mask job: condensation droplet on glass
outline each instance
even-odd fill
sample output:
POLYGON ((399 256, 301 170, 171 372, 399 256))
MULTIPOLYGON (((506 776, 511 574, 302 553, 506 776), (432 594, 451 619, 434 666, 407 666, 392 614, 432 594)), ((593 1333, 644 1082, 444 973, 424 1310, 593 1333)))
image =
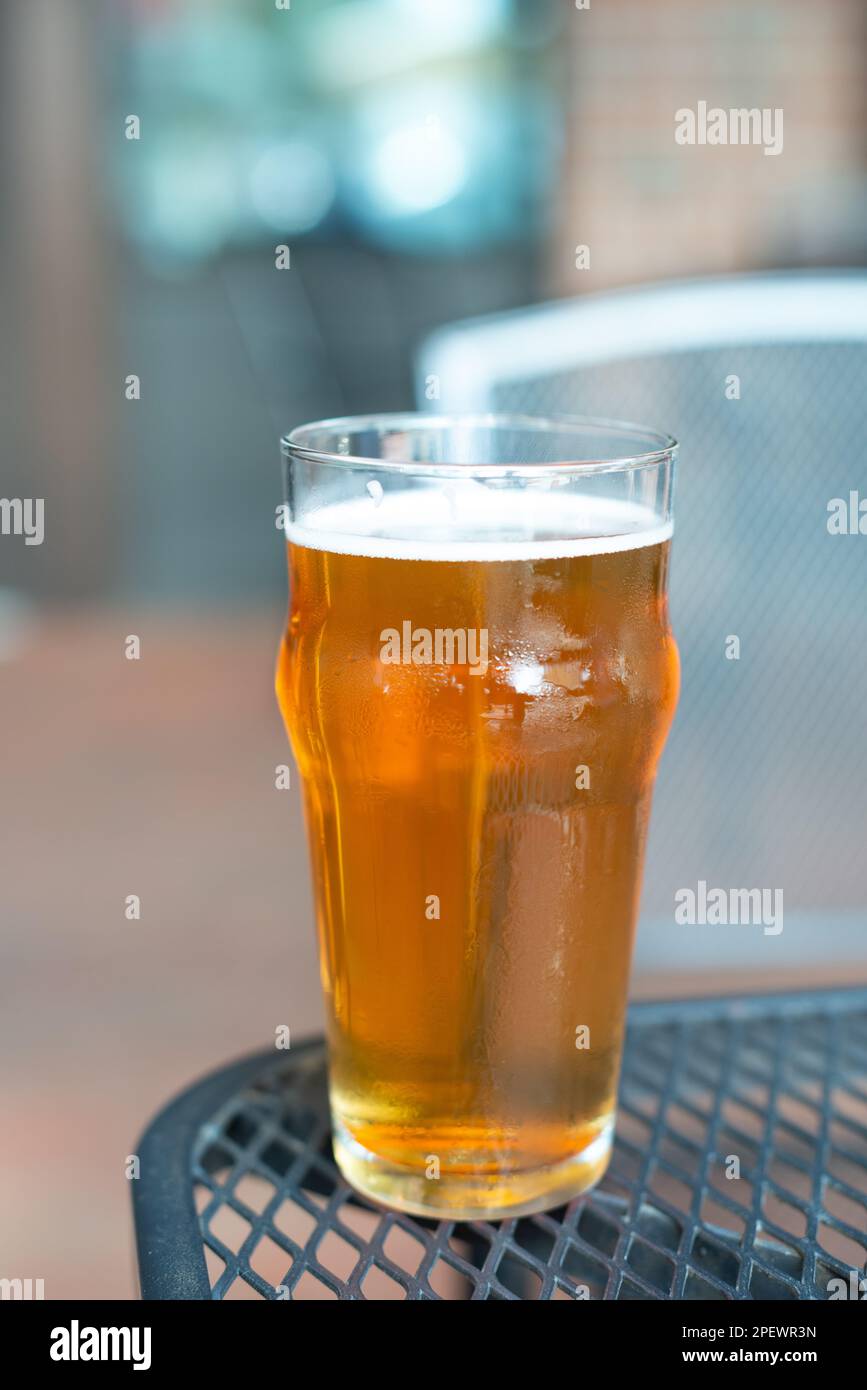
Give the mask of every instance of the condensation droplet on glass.
POLYGON ((373 501, 375 507, 381 503, 384 494, 382 484, 376 479, 367 480, 366 486, 366 490, 373 501))
POLYGON ((447 483, 442 486, 441 490, 448 507, 450 520, 452 524, 456 524, 457 520, 458 489, 455 483, 447 483))

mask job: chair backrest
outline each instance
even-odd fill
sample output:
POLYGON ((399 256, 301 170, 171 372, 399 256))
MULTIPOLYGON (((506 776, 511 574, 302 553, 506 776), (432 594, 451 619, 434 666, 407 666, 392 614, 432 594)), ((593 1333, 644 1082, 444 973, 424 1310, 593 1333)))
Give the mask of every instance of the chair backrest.
MULTIPOLYGON (((867 892, 865 841, 867 769, 867 535, 829 533, 829 503, 858 491, 867 500, 867 274, 748 276, 639 289, 544 305, 439 330, 423 347, 418 360, 418 396, 426 409, 576 413, 635 421, 671 432, 680 440, 671 585, 672 624, 682 653, 683 679, 680 705, 658 779, 644 896, 646 915, 673 923, 675 892, 681 887, 782 888, 787 921, 863 915, 867 892), (727 659, 726 644, 733 635, 740 640, 740 659, 727 659)), ((746 955, 756 960, 772 938, 761 931, 746 955)), ((858 957, 867 956, 867 932, 852 939, 858 957)))

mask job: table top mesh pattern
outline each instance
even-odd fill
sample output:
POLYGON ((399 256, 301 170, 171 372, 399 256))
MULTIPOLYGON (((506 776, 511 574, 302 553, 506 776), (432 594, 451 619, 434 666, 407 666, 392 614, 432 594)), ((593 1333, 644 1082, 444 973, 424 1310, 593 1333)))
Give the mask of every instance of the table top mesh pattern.
POLYGON ((816 994, 635 1006, 630 1014, 613 1157, 608 1173, 591 1193, 546 1214, 499 1222, 433 1222, 387 1212, 358 1197, 341 1178, 331 1155, 324 1047, 318 1040, 289 1051, 250 1059, 185 1093, 154 1122, 139 1147, 143 1170, 135 1194, 142 1288, 145 1297, 304 1299, 823 1299, 830 1280, 867 1269, 867 989, 816 994))

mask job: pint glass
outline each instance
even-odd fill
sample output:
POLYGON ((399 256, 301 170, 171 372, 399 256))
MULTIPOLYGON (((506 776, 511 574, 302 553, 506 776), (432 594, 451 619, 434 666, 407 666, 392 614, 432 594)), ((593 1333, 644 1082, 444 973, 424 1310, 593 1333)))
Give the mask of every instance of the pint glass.
POLYGON ((328 1032, 334 1151, 343 1175, 363 1194, 404 1211, 433 1217, 494 1219, 557 1206, 601 1177, 610 1152, 631 953, 654 776, 677 700, 679 665, 666 607, 675 442, 645 430, 602 422, 509 416, 453 417, 409 415, 343 419, 302 427, 284 439, 290 606, 278 667, 278 695, 301 777, 312 868, 328 1032))

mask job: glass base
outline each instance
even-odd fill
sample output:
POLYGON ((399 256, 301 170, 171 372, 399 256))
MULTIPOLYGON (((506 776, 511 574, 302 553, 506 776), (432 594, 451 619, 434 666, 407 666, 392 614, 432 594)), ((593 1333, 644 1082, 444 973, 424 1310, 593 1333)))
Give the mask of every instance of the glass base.
POLYGON ((442 1220, 498 1220, 532 1214, 559 1206, 590 1188, 603 1176, 610 1158, 614 1125, 612 1117, 581 1152, 555 1165, 495 1175, 442 1173, 438 1178, 428 1178, 416 1168, 400 1166, 366 1149, 336 1120, 334 1125, 333 1146, 336 1162, 346 1180, 364 1197, 407 1214, 442 1220))

